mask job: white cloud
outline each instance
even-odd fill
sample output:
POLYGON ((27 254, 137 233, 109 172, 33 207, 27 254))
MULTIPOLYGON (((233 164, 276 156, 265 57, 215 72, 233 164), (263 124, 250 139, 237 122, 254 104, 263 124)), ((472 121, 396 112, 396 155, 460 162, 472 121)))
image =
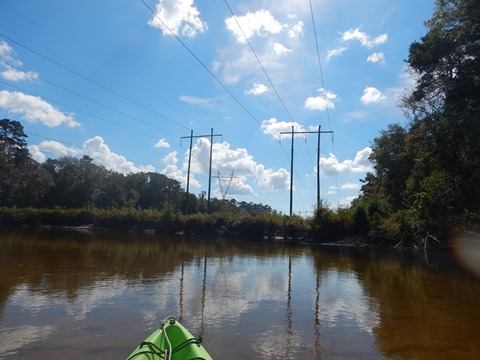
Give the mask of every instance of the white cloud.
POLYGON ((27 80, 31 80, 36 79, 38 78, 38 74, 34 72, 30 71, 27 72, 19 70, 7 65, 4 65, 6 69, 6 70, 0 72, 0 77, 4 78, 6 80, 16 82, 27 80))
POLYGON ((352 203, 358 196, 349 196, 344 198, 339 201, 339 206, 342 207, 346 207, 344 208, 350 207, 352 203))
POLYGON ((194 0, 160 0, 156 6, 155 11, 155 16, 147 23, 151 26, 160 29, 164 36, 170 36, 173 34, 163 25, 165 24, 174 34, 178 36, 180 35, 192 38, 196 36, 199 33, 205 32, 208 28, 206 23, 201 19, 199 10, 194 6, 194 0))
POLYGON ((45 162, 46 158, 45 154, 43 154, 37 145, 30 145, 28 149, 30 154, 34 160, 40 163, 41 163, 45 162))
POLYGON ((340 163, 334 154, 330 154, 328 158, 322 156, 320 159, 320 163, 321 171, 324 175, 329 176, 340 174, 362 173, 366 173, 367 171, 371 171, 372 167, 369 157, 372 151, 371 147, 367 147, 357 152, 354 160, 345 160, 340 163))
MULTIPOLYGON (((296 131, 305 131, 305 128, 300 124, 296 122, 292 122, 278 121, 275 117, 270 119, 262 121, 261 128, 264 134, 271 135, 274 139, 278 140, 282 139, 281 138, 280 132, 291 132, 293 126, 296 131)), ((297 136, 299 135, 294 135, 297 136)))
POLYGON ((273 45, 274 52, 278 55, 284 55, 292 52, 292 50, 287 48, 283 45, 281 43, 275 42, 273 45))
MULTIPOLYGON (((284 169, 274 170, 257 163, 245 148, 241 148, 231 149, 229 142, 213 143, 212 160, 212 168, 224 175, 232 172, 232 169, 239 180, 233 182, 229 194, 242 194, 244 195, 253 193, 253 189, 248 183, 248 181, 254 181, 259 187, 270 190, 285 189, 289 187, 289 173, 284 169)), ((209 169, 210 149, 210 141, 206 138, 200 138, 192 149, 191 172, 198 174, 207 174, 209 169)), ((187 156, 184 162, 184 168, 186 168, 187 156)))
POLYGON ((10 47, 8 43, 4 41, 0 41, 0 70, 5 69, 2 71, 0 71, 0 77, 6 80, 16 82, 20 81, 38 79, 38 74, 32 71, 25 72, 17 67, 22 66, 22 62, 16 58, 14 50, 10 47))
POLYGON ((299 21, 295 24, 294 24, 289 28, 288 33, 288 37, 291 38, 295 38, 299 36, 303 31, 304 27, 304 25, 303 21, 299 21))
POLYGON ((243 16, 230 17, 225 20, 226 28, 232 32, 238 42, 245 43, 246 41, 245 37, 248 39, 255 35, 263 37, 269 34, 274 34, 278 33, 282 30, 282 26, 273 16, 268 10, 259 10, 254 13, 248 12, 243 16))
POLYGON ((76 149, 73 147, 69 147, 57 141, 44 141, 39 144, 35 146, 31 146, 34 147, 33 151, 37 152, 45 152, 53 154, 56 157, 71 156, 75 156, 80 154, 80 150, 76 149))
POLYGON ((159 140, 154 146, 156 148, 169 148, 170 146, 170 145, 166 139, 163 138, 159 140))
POLYGON ((245 91, 245 94, 255 96, 260 95, 268 91, 268 87, 262 83, 254 83, 251 89, 245 91))
POLYGON ((374 52, 367 58, 367 62, 377 63, 384 64, 385 62, 385 56, 383 52, 374 52))
POLYGON ((345 190, 359 190, 360 188, 359 184, 355 183, 346 183, 342 185, 341 184, 340 189, 345 190))
POLYGON ((206 107, 208 107, 212 106, 212 100, 210 99, 196 97, 190 96, 186 96, 186 95, 180 97, 180 101, 185 102, 191 104, 198 105, 206 107))
POLYGON ((156 169, 151 165, 141 166, 137 167, 130 161, 125 158, 125 157, 112 152, 101 136, 96 136, 90 139, 85 142, 81 151, 82 154, 90 156, 96 164, 105 166, 106 168, 117 172, 123 173, 142 172, 140 171, 148 172, 152 172, 156 169))
POLYGON ((382 44, 386 42, 388 38, 388 34, 383 34, 376 37, 372 38, 358 28, 348 30, 341 34, 342 36, 342 40, 346 42, 350 41, 355 40, 359 41, 361 45, 370 48, 374 47, 374 46, 382 44))
MULTIPOLYGON (((165 175, 170 178, 174 179, 178 181, 186 188, 187 182, 187 173, 178 167, 178 163, 177 152, 173 151, 165 156, 161 161, 166 165, 164 169, 161 170, 160 173, 165 175)), ((189 186, 197 188, 197 189, 201 187, 199 182, 195 178, 194 174, 191 172, 189 180, 189 186)), ((188 155, 188 151, 184 153, 186 158, 185 163, 187 163, 188 155)))
POLYGON ((331 58, 337 56, 341 56, 347 49, 347 47, 342 47, 334 49, 328 51, 327 53, 326 60, 327 62, 330 61, 331 58))
POLYGON ((335 103, 333 102, 337 99, 337 95, 322 88, 318 89, 320 95, 315 97, 308 97, 305 102, 304 106, 306 109, 314 111, 315 110, 323 111, 327 109, 331 109, 335 108, 335 103))
POLYGON ((86 155, 92 158, 95 164, 104 166, 107 169, 122 173, 147 172, 154 172, 155 168, 151 165, 139 166, 138 167, 124 157, 113 152, 110 149, 105 143, 102 137, 96 136, 86 141, 81 149, 72 146, 70 147, 56 141, 46 141, 39 143, 41 144, 31 146, 29 150, 36 161, 45 161, 46 157, 44 153, 48 153, 52 154, 56 157, 71 156, 79 156, 86 155))
POLYGON ((367 114, 363 111, 356 110, 349 113, 346 113, 344 116, 344 120, 345 122, 361 120, 365 120, 367 116, 367 114))
POLYGON ((41 98, 35 96, 27 95, 21 92, 11 92, 4 90, 0 90, 0 108, 6 109, 9 113, 18 114, 24 119, 32 123, 39 122, 49 127, 54 127, 65 124, 69 127, 75 127, 81 125, 75 121, 72 114, 66 115, 56 108, 41 98))
POLYGON ((381 101, 386 99, 386 97, 382 94, 380 90, 379 90, 374 87, 367 87, 364 89, 364 93, 360 99, 363 104, 366 105, 377 103, 381 101))
POLYGON ((290 173, 285 169, 281 168, 275 171, 272 169, 264 169, 263 165, 259 165, 257 175, 258 182, 258 186, 263 189, 271 190, 275 190, 288 189, 290 186, 290 173))

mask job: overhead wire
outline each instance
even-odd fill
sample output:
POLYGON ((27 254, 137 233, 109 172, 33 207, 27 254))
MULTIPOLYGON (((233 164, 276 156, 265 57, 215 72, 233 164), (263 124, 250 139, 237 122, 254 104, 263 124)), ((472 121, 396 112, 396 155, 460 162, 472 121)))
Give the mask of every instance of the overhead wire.
POLYGON ((247 108, 223 83, 203 62, 178 36, 158 15, 144 0, 140 0, 144 5, 153 15, 157 20, 161 22, 163 26, 167 29, 194 58, 215 80, 250 116, 253 119, 260 125, 262 124, 260 122, 247 108))
MULTIPOLYGON (((315 18, 313 9, 312 0, 309 0, 310 10, 312 22, 315 41, 316 47, 316 51, 318 62, 321 80, 322 86, 324 90, 325 90, 323 94, 325 98, 325 101, 327 101, 326 89, 325 84, 323 73, 322 65, 319 48, 318 39, 315 22, 315 18)), ((330 115, 329 108, 330 107, 326 106, 326 111, 329 128, 330 132, 332 130, 330 115)), ((336 186, 337 202, 339 202, 338 195, 338 189, 339 191, 338 182, 338 175, 335 171, 335 182, 336 186)), ((334 138, 332 132, 332 151, 335 155, 334 138)), ((318 168, 317 171, 321 171, 318 168)))
POLYGON ((48 61, 62 68, 91 83, 139 107, 152 113, 185 129, 190 130, 185 126, 177 122, 162 114, 161 114, 130 98, 91 78, 80 73, 80 72, 62 64, 59 62, 46 56, 15 40, 9 37, 4 34, 0 33, 0 36, 17 45, 48 61))
MULTIPOLYGON (((158 137, 140 131, 118 123, 100 116, 93 114, 77 108, 54 99, 48 97, 42 96, 43 99, 50 101, 71 109, 75 111, 98 119, 109 123, 133 132, 149 137, 153 139, 158 139, 158 137)), ((36 93, 21 87, 0 80, 0 83, 34 96, 41 96, 36 93)), ((177 136, 165 130, 159 129, 174 136, 177 136)), ((130 117, 130 116, 121 112, 117 111, 121 114, 130 117)), ((140 121, 142 120, 131 117, 134 119, 140 121)))

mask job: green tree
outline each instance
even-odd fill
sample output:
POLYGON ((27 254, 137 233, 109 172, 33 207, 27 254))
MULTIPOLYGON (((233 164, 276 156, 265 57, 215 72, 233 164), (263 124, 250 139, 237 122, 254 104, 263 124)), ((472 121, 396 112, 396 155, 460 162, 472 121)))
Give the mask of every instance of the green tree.
POLYGON ((44 197, 48 189, 52 184, 52 180, 48 173, 44 171, 38 163, 32 159, 29 153, 26 140, 27 136, 20 122, 7 119, 2 119, 0 122, 0 205, 10 207, 16 206, 21 207, 36 206, 44 197))

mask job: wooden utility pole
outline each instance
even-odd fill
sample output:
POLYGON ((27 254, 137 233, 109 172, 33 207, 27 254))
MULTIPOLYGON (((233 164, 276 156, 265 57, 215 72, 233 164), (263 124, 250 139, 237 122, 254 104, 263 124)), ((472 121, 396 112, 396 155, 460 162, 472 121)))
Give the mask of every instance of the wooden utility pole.
POLYGON ((201 138, 210 137, 210 149, 209 172, 208 194, 207 207, 207 213, 211 212, 210 211, 210 203, 211 181, 211 170, 212 164, 213 142, 213 137, 218 136, 222 136, 222 134, 213 134, 213 129, 212 127, 210 135, 201 135, 193 136, 193 130, 191 130, 190 136, 182 137, 180 139, 190 138, 189 161, 188 160, 187 180, 186 198, 185 203, 185 214, 188 214, 188 204, 189 190, 190 172, 191 158, 193 138, 201 138))
POLYGON ((292 126, 291 132, 281 132, 280 135, 287 134, 291 134, 292 139, 291 150, 291 170, 290 193, 290 216, 292 216, 293 202, 293 169, 294 147, 294 134, 318 134, 317 157, 317 209, 320 205, 320 133, 333 133, 333 131, 321 131, 321 125, 318 126, 318 131, 294 131, 294 126, 292 126))

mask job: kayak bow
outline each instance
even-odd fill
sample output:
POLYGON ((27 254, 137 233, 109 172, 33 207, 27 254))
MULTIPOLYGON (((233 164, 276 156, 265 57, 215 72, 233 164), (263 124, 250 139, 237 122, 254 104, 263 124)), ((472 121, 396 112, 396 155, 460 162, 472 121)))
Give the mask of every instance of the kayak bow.
POLYGON ((165 360, 213 360, 201 343, 201 338, 196 338, 173 317, 168 317, 160 323, 160 328, 155 331, 138 346, 126 360, 156 360, 160 359, 165 360))

